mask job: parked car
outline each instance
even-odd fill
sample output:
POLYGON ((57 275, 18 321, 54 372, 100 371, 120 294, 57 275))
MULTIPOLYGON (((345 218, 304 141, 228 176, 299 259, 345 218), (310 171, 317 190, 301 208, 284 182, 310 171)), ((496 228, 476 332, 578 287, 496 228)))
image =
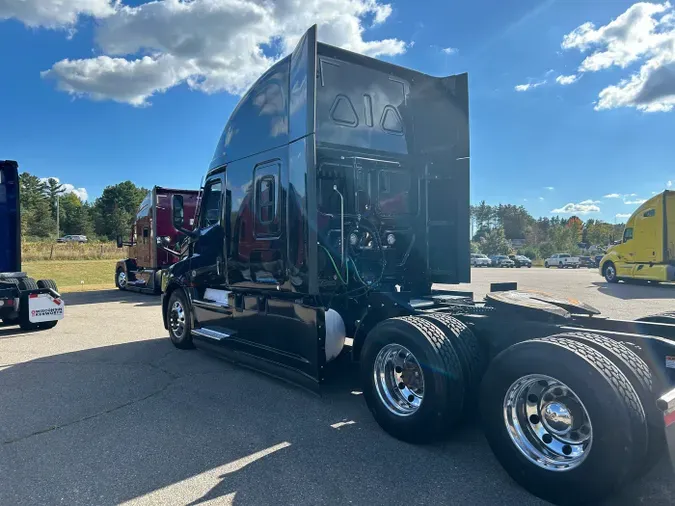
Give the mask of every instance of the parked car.
POLYGON ((580 256, 579 259, 579 263, 580 267, 593 268, 596 266, 594 258, 589 256, 580 256))
POLYGON ((58 244, 59 243, 66 243, 70 242, 85 243, 88 241, 87 237, 84 235, 66 235, 62 237, 57 239, 58 244))
POLYGON ((551 267, 566 268, 578 268, 580 264, 580 258, 566 253, 561 254, 554 254, 549 258, 545 260, 544 265, 547 268, 551 267))
POLYGON ((594 263, 596 268, 599 268, 601 262, 603 257, 604 257, 604 254, 599 254, 601 255, 596 255, 594 258, 594 263))
POLYGON ((490 257, 493 267, 511 268, 515 267, 515 263, 508 256, 502 255, 497 255, 490 257))
POLYGON ((527 257, 523 255, 509 255, 509 258, 514 262, 515 266, 516 267, 520 268, 521 267, 526 267, 531 268, 532 266, 532 261, 527 257))
POLYGON ((492 265, 492 261, 486 255, 482 254, 471 254, 471 266, 478 267, 489 267, 492 265))

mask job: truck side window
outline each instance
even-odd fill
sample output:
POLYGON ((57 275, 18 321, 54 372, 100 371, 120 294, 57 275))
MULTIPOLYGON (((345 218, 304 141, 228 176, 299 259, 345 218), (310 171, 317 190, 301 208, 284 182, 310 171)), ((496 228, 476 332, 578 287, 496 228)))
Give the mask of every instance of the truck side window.
POLYGON ((143 244, 147 244, 149 236, 149 228, 145 227, 143 230, 143 244))
POLYGON ((643 217, 654 217, 655 215, 655 209, 649 209, 643 213, 643 217))
POLYGON ((257 181, 257 195, 256 195, 258 206, 258 219, 261 224, 267 224, 273 222, 276 217, 276 191, 275 176, 264 176, 257 181))
POLYGON ((277 236, 279 231, 279 210, 280 189, 279 185, 280 181, 280 163, 268 163, 268 164, 257 166, 254 170, 254 200, 253 204, 254 216, 254 220, 252 224, 254 237, 264 237, 269 238, 277 236))
POLYGON ((624 231, 623 241, 624 243, 632 239, 633 237, 633 228, 626 228, 624 231))
POLYGON ((212 226, 219 222, 221 213, 221 203, 222 185, 219 179, 218 180, 208 184, 205 191, 202 204, 203 204, 201 220, 201 227, 204 228, 212 226))

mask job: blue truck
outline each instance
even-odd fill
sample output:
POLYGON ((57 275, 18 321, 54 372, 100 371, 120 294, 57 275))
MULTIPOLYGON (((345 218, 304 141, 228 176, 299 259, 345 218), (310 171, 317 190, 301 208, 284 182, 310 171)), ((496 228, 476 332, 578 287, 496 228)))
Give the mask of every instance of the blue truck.
POLYGON ((19 325, 22 330, 40 330, 52 328, 65 316, 65 304, 58 293, 56 284, 52 279, 34 280, 21 271, 20 187, 17 162, 0 160, 0 319, 4 325, 19 325))

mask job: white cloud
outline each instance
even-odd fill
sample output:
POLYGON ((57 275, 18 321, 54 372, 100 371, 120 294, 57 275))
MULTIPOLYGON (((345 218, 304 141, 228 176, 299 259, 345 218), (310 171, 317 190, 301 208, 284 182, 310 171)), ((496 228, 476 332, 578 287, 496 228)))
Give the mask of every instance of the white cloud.
POLYGON ((625 197, 636 197, 637 195, 636 193, 632 193, 630 194, 626 194, 625 197))
POLYGON ((519 92, 524 92, 538 87, 543 85, 547 83, 547 80, 543 80, 541 81, 536 81, 525 84, 516 85, 515 90, 519 92))
POLYGON ((611 194, 604 195, 603 199, 604 198, 606 199, 621 198, 621 195, 617 193, 609 193, 611 194))
POLYGON ((57 80, 59 88, 75 96, 87 96, 96 100, 109 99, 138 106, 147 105, 149 97, 185 82, 190 88, 209 93, 224 91, 235 94, 243 92, 263 71, 293 48, 307 28, 315 23, 319 25, 319 37, 324 42, 371 56, 396 55, 406 52, 406 43, 397 39, 365 40, 365 19, 372 19, 372 24, 382 24, 391 15, 392 7, 377 0, 309 0, 303 3, 293 0, 266 1, 262 0, 156 0, 135 6, 118 6, 113 14, 99 20, 94 35, 102 55, 92 58, 60 61, 42 75, 57 80))
POLYGON ((630 218, 631 214, 624 214, 620 213, 615 215, 615 218, 621 219, 625 219, 630 218))
MULTIPOLYGON (((62 183, 62 194, 75 194, 80 200, 84 201, 88 200, 88 191, 84 188, 76 188, 74 185, 66 183, 62 183)), ((45 178, 40 178, 41 182, 47 183, 49 179, 53 179, 60 183, 60 179, 55 177, 47 177, 45 178)))
POLYGON ((667 188, 671 188, 673 184, 673 183, 670 179, 668 182, 667 180, 666 186, 667 188))
POLYGON ((601 202, 602 201, 589 199, 581 202, 579 204, 583 205, 596 204, 600 204, 601 202))
POLYGON ((112 15, 115 11, 116 0, 0 0, 0 20, 14 18, 31 27, 43 27, 53 29, 67 29, 76 23, 81 16, 89 16, 97 18, 102 18, 112 15))
POLYGON ((551 213, 566 214, 587 214, 596 212, 600 212, 600 208, 594 204, 587 204, 581 203, 575 204, 573 203, 569 203, 564 206, 560 208, 551 210, 551 213))
POLYGON ((539 197, 540 202, 541 201, 544 201, 545 200, 544 197, 539 197))
POLYGON ((553 191, 555 188, 551 186, 547 186, 543 188, 550 191, 553 191))
POLYGON ((564 86, 566 86, 578 80, 580 76, 577 74, 571 74, 573 75, 566 76, 562 76, 562 75, 555 78, 555 82, 564 86))
POLYGON ((646 112, 661 112, 670 111, 675 105, 675 11, 668 1, 661 4, 644 2, 637 2, 609 23, 598 28, 592 23, 588 22, 581 25, 565 36, 562 43, 563 49, 577 49, 582 52, 591 52, 578 67, 579 72, 595 72, 613 67, 624 69, 633 63, 640 62, 641 66, 637 72, 600 91, 595 110, 601 110, 622 107, 633 107, 646 112))
POLYGON ((639 198, 637 199, 632 200, 626 199, 624 199, 624 203, 630 205, 640 205, 647 201, 644 199, 639 198))
POLYGON ((458 49, 456 48, 451 47, 447 47, 441 49, 442 52, 448 55, 450 55, 454 54, 458 52, 458 49))

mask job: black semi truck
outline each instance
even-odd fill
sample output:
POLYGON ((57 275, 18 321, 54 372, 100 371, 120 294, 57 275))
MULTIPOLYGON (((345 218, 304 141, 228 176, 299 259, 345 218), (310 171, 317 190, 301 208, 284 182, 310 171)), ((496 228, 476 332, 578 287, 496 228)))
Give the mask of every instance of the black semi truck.
POLYGON ((4 325, 19 325, 22 330, 40 330, 54 327, 64 316, 65 304, 57 291, 57 286, 53 280, 34 280, 21 271, 20 187, 17 162, 0 160, 0 319, 4 325))
MULTIPOLYGON (((340 355, 348 354, 359 363, 364 397, 372 414, 383 429, 401 440, 416 443, 447 437, 469 412, 478 412, 493 453, 515 481, 533 493, 560 505, 595 502, 660 462, 675 424, 675 316, 669 313, 631 322, 604 318, 590 305, 541 293, 518 291, 514 283, 496 284, 484 300, 476 301, 472 293, 433 289, 433 283, 452 284, 470 281, 469 220, 469 107, 467 74, 436 78, 317 42, 315 26, 304 35, 294 52, 271 67, 242 98, 224 129, 206 176, 201 207, 183 259, 171 267, 163 285, 162 318, 176 347, 196 347, 317 390, 340 355)), ((178 200, 172 203, 176 227, 182 227, 184 215, 178 200)))

